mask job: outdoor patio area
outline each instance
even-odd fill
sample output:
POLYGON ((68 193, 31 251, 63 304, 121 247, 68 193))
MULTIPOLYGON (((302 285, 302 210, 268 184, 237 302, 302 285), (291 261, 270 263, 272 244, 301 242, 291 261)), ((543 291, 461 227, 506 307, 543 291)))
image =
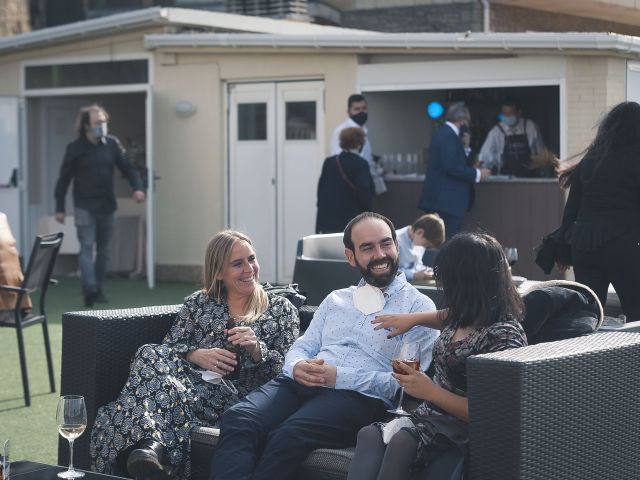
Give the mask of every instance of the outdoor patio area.
MULTIPOLYGON (((25 330, 25 340, 32 398, 32 407, 25 407, 23 395, 15 330, 9 329, 0 329, 0 364, 2 368, 2 382, 0 386, 0 439, 10 438, 12 459, 26 459, 52 464, 57 464, 58 435, 56 421, 56 407, 60 388, 61 324, 62 314, 67 311, 87 310, 83 305, 78 278, 58 277, 59 284, 49 290, 46 301, 54 363, 57 393, 49 393, 42 329, 37 326, 25 330)), ((197 289, 198 285, 188 283, 166 282, 159 283, 154 290, 148 290, 145 280, 109 279, 104 290, 111 303, 95 306, 106 309, 182 303, 185 296, 197 289)), ((33 299, 36 306, 38 297, 33 299)))

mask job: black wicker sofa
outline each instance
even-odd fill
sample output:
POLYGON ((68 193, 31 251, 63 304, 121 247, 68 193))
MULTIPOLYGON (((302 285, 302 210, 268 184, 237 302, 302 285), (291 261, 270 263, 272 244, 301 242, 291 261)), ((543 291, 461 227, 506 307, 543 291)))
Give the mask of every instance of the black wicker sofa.
MULTIPOLYGON (((510 351, 474 357, 469 360, 468 375, 470 415, 470 459, 465 478, 473 480, 615 480, 640 478, 640 376, 640 333, 616 330, 563 341, 540 344, 510 351)), ((140 344, 160 342, 180 307, 174 305, 131 309, 64 313, 61 394, 85 395, 90 429, 98 407, 116 398, 127 377, 130 359, 140 344)), ((353 449, 339 450, 317 450, 308 457, 300 472, 300 480, 345 480, 353 449)), ((217 429, 203 428, 192 432, 192 471, 194 480, 207 479, 210 459, 217 437, 217 429)), ((89 435, 85 434, 75 442, 75 466, 89 468, 89 435)), ((65 466, 68 458, 67 441, 59 441, 59 463, 65 466)), ((435 480, 446 480, 439 475, 435 480)), ((449 461, 458 462, 454 456, 449 461)))

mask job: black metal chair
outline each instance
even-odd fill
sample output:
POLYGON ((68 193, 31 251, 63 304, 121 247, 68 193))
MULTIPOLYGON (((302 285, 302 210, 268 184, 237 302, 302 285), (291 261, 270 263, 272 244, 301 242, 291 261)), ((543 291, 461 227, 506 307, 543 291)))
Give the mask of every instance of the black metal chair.
POLYGON ((23 329, 36 324, 42 324, 51 393, 56 391, 45 307, 46 294, 49 285, 58 283, 51 278, 54 265, 63 237, 63 232, 56 233, 36 236, 36 237, 27 268, 24 272, 24 278, 21 287, 0 285, 0 290, 17 293, 15 310, 0 312, 0 327, 16 329, 23 386, 25 405, 29 407, 31 403, 28 379, 26 358, 23 335, 23 329), (36 292, 40 289, 39 312, 35 313, 35 308, 29 312, 21 308, 23 296, 36 292))

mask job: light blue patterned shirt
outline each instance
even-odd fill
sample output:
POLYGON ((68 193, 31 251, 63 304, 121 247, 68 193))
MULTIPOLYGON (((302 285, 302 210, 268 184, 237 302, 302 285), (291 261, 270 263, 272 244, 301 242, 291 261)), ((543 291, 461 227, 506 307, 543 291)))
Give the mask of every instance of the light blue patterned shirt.
POLYGON ((293 368, 299 361, 309 358, 322 358, 326 363, 337 366, 336 388, 354 390, 366 395, 383 400, 390 407, 399 383, 392 377, 391 362, 398 344, 404 338, 423 341, 421 369, 425 370, 431 362, 433 343, 440 333, 436 330, 424 327, 415 327, 401 336, 388 339, 389 330, 383 329, 375 331, 371 320, 380 315, 435 310, 435 306, 431 299, 421 293, 406 281, 404 274, 400 272, 384 292, 385 303, 382 310, 366 316, 353 305, 353 295, 357 287, 353 286, 331 292, 318 308, 305 334, 297 339, 285 357, 283 373, 293 379, 293 368))
POLYGON ((416 248, 414 251, 414 246, 408 232, 410 227, 408 226, 396 231, 398 244, 399 256, 399 270, 403 272, 409 281, 413 280, 414 272, 422 270, 426 268, 422 261, 422 256, 425 252, 425 248, 416 248), (417 251, 422 253, 416 254, 417 251))

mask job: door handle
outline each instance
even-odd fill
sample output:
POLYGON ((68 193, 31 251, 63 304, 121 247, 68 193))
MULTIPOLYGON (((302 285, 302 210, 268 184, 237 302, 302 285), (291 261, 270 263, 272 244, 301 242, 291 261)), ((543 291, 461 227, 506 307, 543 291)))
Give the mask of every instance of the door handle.
POLYGON ((18 185, 17 175, 18 173, 17 168, 13 168, 9 181, 5 184, 0 184, 0 188, 16 188, 18 185))

